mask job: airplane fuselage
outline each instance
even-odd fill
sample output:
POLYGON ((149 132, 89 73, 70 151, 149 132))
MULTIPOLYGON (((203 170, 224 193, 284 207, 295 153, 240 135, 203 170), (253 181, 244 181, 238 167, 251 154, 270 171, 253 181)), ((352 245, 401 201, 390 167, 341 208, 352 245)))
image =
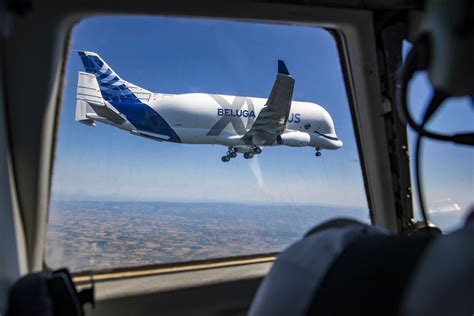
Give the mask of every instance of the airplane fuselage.
MULTIPOLYGON (((190 144, 217 144, 228 146, 248 145, 242 138, 251 128, 267 100, 263 98, 245 97, 199 93, 191 93, 187 94, 155 94, 148 102, 143 100, 148 106, 162 117, 179 138, 172 141, 190 144)), ((315 103, 292 101, 287 127, 288 132, 294 131, 309 134, 310 142, 305 146, 317 147, 323 149, 338 149, 342 143, 336 136, 332 119, 325 109, 315 103)), ((137 132, 143 132, 142 135, 162 141, 169 141, 166 136, 154 133, 152 128, 146 128, 146 124, 142 130, 127 126, 127 130, 133 129, 137 132)), ((146 122, 147 113, 143 113, 141 120, 146 122)), ((276 143, 263 145, 279 145, 276 143)))
POLYGON ((339 149, 343 144, 337 137, 332 119, 327 111, 315 103, 292 101, 293 89, 295 80, 291 77, 283 61, 278 61, 278 72, 269 98, 244 97, 203 93, 170 94, 154 93, 123 80, 95 53, 80 51, 79 54, 87 72, 79 72, 77 90, 76 121, 90 125, 100 122, 108 124, 139 136, 159 141, 190 144, 220 144, 229 148, 226 156, 221 157, 224 162, 236 157, 236 153, 243 153, 246 159, 252 158, 254 154, 260 154, 263 146, 274 146, 279 145, 295 147, 303 147, 308 146, 316 148, 316 156, 321 156, 320 149, 339 149))

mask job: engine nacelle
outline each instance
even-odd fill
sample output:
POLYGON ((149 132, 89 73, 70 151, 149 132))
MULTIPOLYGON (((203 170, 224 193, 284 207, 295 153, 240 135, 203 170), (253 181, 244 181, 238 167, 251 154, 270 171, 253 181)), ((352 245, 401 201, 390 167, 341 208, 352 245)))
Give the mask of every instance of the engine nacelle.
POLYGON ((277 136, 276 140, 279 145, 284 145, 294 147, 301 147, 308 146, 310 142, 310 136, 308 133, 296 131, 294 132, 290 132, 282 134, 277 136))

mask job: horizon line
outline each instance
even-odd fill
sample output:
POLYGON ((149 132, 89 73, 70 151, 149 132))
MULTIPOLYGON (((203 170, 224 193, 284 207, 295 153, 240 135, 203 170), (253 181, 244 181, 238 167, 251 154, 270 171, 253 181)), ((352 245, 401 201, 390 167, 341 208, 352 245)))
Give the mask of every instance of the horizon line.
POLYGON ((173 200, 115 200, 93 199, 76 200, 70 199, 50 199, 50 205, 56 202, 92 202, 99 203, 97 202, 108 203, 163 203, 190 204, 225 204, 248 205, 266 205, 297 206, 316 206, 323 207, 346 208, 356 208, 361 209, 370 208, 367 206, 345 205, 326 204, 324 203, 298 202, 273 202, 251 201, 219 201, 215 200, 211 201, 199 201, 185 200, 181 201, 173 200))

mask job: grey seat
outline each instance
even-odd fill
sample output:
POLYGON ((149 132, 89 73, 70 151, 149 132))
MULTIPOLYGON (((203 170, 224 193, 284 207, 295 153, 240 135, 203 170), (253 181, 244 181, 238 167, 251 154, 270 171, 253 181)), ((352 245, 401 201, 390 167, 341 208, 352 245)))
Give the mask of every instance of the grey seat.
POLYGON ((270 272, 260 286, 249 311, 249 315, 471 315, 474 310, 474 302, 471 298, 474 293, 474 247, 468 242, 474 240, 474 225, 469 225, 456 233, 448 236, 436 236, 432 234, 417 234, 410 236, 393 236, 383 230, 350 220, 334 220, 316 227, 301 240, 280 254, 270 272))

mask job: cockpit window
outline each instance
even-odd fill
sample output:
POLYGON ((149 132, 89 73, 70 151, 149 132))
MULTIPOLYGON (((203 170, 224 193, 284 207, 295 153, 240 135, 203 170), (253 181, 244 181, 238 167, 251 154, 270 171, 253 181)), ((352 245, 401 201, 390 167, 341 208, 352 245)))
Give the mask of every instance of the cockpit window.
POLYGON ((281 251, 315 225, 331 218, 345 216, 369 222, 369 213, 356 143, 335 40, 329 32, 317 27, 184 18, 142 17, 101 17, 84 20, 73 31, 72 49, 68 60, 53 175, 45 263, 52 268, 67 266, 74 271, 92 270, 250 255, 281 251))
MULTIPOLYGON (((443 231, 448 233, 458 229, 464 225, 467 217, 474 206, 473 202, 474 190, 474 152, 471 147, 425 139, 421 156, 422 183, 424 194, 425 206, 429 220, 443 231)), ((427 127, 433 131, 446 134, 467 133, 472 131, 474 119, 473 102, 472 98, 449 98, 443 105, 427 127)), ((432 93, 431 83, 426 73, 420 73, 415 76, 410 84, 409 93, 409 102, 412 113, 416 119, 421 119, 423 111, 427 105, 432 93)), ((415 155, 416 133, 409 129, 409 140, 411 158, 415 155)), ((415 193, 413 202, 416 220, 421 220, 422 216, 418 206, 417 196, 415 193)), ((405 55, 411 47, 409 44, 405 42, 404 49, 405 55)), ((415 183, 414 169, 412 166, 412 183, 415 183)))

